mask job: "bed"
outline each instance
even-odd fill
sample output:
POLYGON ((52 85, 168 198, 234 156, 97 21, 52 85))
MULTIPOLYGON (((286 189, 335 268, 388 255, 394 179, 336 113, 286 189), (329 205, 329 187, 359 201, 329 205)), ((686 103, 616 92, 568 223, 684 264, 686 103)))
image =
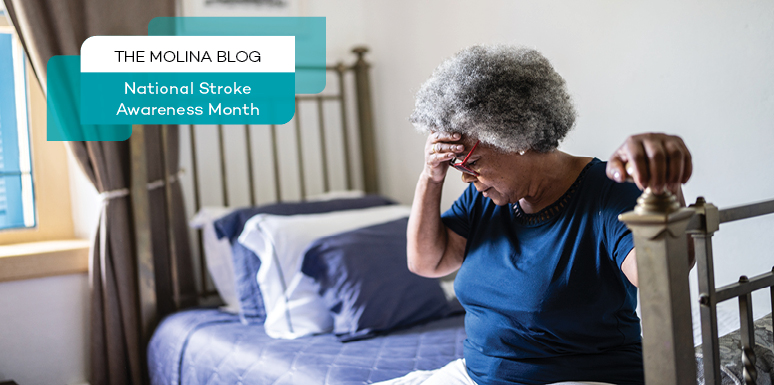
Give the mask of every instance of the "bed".
MULTIPOLYGON (((247 383, 360 384, 395 378, 416 370, 434 370, 461 356, 464 335, 461 307, 448 293, 450 281, 429 280, 409 274, 405 261, 405 236, 408 208, 378 195, 377 179, 366 48, 352 49, 358 59, 351 65, 340 63, 328 67, 327 89, 320 95, 297 95, 297 117, 284 126, 216 127, 181 127, 180 180, 186 197, 187 217, 191 218, 193 249, 200 307, 180 311, 152 322, 147 349, 148 377, 152 384, 247 383), (347 257, 364 242, 383 251, 369 254, 370 273, 359 267, 349 281, 369 282, 369 287, 357 284, 363 298, 373 299, 376 292, 391 293, 390 300, 359 304, 352 290, 344 293, 350 301, 331 319, 328 331, 303 329, 304 321, 294 322, 292 332, 267 326, 285 326, 284 310, 279 308, 275 322, 260 290, 271 285, 255 281, 261 267, 270 265, 237 240, 257 214, 276 217, 261 224, 260 231, 276 225, 274 237, 284 236, 292 229, 309 227, 277 245, 304 245, 315 239, 319 256, 316 264, 297 265, 308 271, 317 271, 319 280, 339 274, 346 265, 341 259, 362 264, 367 260, 347 257), (336 260, 334 264, 320 262, 325 258, 336 260), (275 216, 288 216, 287 224, 275 216), (342 233, 350 233, 349 238, 337 237, 342 233)), ((335 282, 328 282, 328 301, 341 297, 335 282)), ((289 314, 295 316, 297 309, 291 304, 289 314)), ((280 283, 288 286, 292 278, 280 283)), ((303 246, 294 252, 308 251, 303 246)))
MULTIPOLYGON (((462 356, 462 343, 466 337, 462 315, 457 315, 368 340, 342 343, 329 334, 292 341, 278 340, 268 337, 262 329, 242 324, 236 315, 212 308, 182 311, 167 318, 159 327, 148 348, 151 384, 365 384, 399 377, 416 370, 430 370, 438 368, 462 356)), ((741 337, 738 330, 719 338, 721 384, 743 384, 744 380, 740 346, 741 337)), ((774 362, 771 314, 756 322, 756 337, 760 343, 756 351, 762 362, 774 362)), ((696 347, 697 384, 705 384, 702 352, 701 347, 696 347)), ((760 384, 771 383, 769 378, 761 377, 760 384)))
POLYGON ((151 383, 159 384, 363 384, 400 377, 412 371, 436 369, 462 356, 462 345, 465 335, 461 315, 431 322, 387 335, 365 340, 341 343, 331 333, 295 340, 279 340, 268 337, 262 328, 242 324, 237 316, 214 309, 197 309, 171 315, 157 330, 158 338, 152 340, 149 349, 151 383))
MULTIPOLYGON (((366 48, 356 48, 357 61, 352 65, 338 64, 328 67, 334 92, 317 95, 297 95, 297 118, 283 128, 278 126, 181 130, 181 142, 191 146, 180 150, 187 209, 194 226, 192 255, 172 258, 195 258, 199 305, 157 320, 156 295, 151 285, 140 285, 147 349, 148 377, 151 384, 366 384, 401 376, 411 371, 436 369, 461 356, 465 333, 461 311, 448 289, 450 281, 416 280, 405 275, 405 258, 389 250, 405 249, 405 208, 377 195, 379 191, 366 48), (262 250, 271 256, 290 246, 293 267, 280 260, 256 258, 262 250), (373 255, 367 274, 354 256, 365 244, 373 255), (240 237, 251 228, 259 241, 240 242, 240 237), (281 239, 290 229, 302 229, 298 238, 281 239), (234 152, 241 152, 245 160, 234 160, 234 152), (308 300, 310 291, 315 291, 314 301, 308 300), (401 282, 397 287, 384 282, 401 282)), ((730 384, 771 384, 773 363, 771 315, 753 323, 749 292, 774 286, 774 275, 768 271, 724 288, 713 287, 711 237, 722 222, 774 212, 774 201, 721 211, 701 199, 686 209, 675 208, 673 198, 645 192, 634 212, 621 216, 635 235, 640 275, 646 382, 652 384, 730 384), (687 265, 676 263, 686 259, 685 234, 694 236, 702 302, 700 315, 691 316, 687 265), (741 326, 728 324, 728 308, 717 304, 740 297, 741 326), (700 334, 704 342, 698 347, 694 342, 700 334)), ((153 281, 152 253, 140 253, 140 282, 153 281)), ((149 250, 148 241, 138 236, 137 250, 149 250)), ((170 293, 175 304, 184 303, 177 293, 170 293)), ((135 214, 136 226, 142 226, 142 217, 135 214)))

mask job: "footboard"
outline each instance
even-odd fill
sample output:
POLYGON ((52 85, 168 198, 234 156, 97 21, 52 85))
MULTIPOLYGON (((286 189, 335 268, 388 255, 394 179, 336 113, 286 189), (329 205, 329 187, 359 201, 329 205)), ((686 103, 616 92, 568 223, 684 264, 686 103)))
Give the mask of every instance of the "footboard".
POLYGON ((696 202, 687 208, 680 208, 675 198, 670 193, 656 194, 646 189, 634 210, 619 217, 633 232, 636 252, 642 314, 645 379, 647 384, 696 384, 696 369, 692 328, 690 294, 688 279, 689 262, 687 235, 692 236, 698 271, 705 384, 721 384, 716 307, 718 303, 738 297, 741 324, 740 328, 745 384, 756 384, 755 330, 753 326, 752 303, 752 291, 769 288, 774 310, 774 270, 749 278, 743 275, 736 284, 715 288, 711 237, 723 223, 774 213, 774 200, 721 210, 699 197, 696 202))

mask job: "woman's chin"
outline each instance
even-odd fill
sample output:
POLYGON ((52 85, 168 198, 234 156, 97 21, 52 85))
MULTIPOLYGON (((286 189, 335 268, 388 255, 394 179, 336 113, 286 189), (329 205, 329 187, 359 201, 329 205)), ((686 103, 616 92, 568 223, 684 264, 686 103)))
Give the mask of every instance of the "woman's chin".
POLYGON ((501 197, 502 196, 489 196, 489 199, 492 200, 493 203, 498 206, 504 206, 508 204, 509 202, 501 197))

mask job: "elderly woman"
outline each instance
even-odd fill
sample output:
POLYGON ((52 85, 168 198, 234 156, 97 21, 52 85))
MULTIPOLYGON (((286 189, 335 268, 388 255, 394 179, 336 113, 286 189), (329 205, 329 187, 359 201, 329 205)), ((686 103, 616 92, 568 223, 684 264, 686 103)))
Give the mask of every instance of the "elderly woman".
POLYGON ((629 137, 607 163, 595 158, 573 156, 556 149, 575 123, 575 111, 563 79, 543 56, 534 50, 507 46, 473 46, 442 63, 420 89, 411 121, 417 128, 429 134, 425 148, 425 166, 417 184, 408 231, 408 265, 415 274, 438 278, 457 271, 454 287, 458 298, 466 310, 464 358, 434 372, 426 384, 541 384, 569 381, 639 384, 644 383, 639 319, 636 313, 636 259, 631 233, 616 217, 632 209, 644 186, 659 192, 666 188, 681 196, 680 187, 691 175, 690 154, 680 138, 657 133, 629 137), (450 165, 460 171, 462 180, 470 185, 449 210, 440 215, 442 187, 450 165), (635 183, 624 183, 628 161, 635 183))

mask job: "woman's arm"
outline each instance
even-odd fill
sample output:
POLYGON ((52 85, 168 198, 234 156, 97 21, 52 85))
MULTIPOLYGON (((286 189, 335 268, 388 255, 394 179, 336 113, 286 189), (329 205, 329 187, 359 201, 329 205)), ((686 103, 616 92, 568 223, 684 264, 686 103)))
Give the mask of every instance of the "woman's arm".
POLYGON ((448 162, 464 150, 463 146, 457 143, 449 143, 460 139, 459 134, 432 133, 428 138, 425 149, 425 166, 417 184, 407 231, 407 242, 408 266, 411 271, 419 275, 427 277, 440 277, 454 272, 461 266, 464 255, 466 239, 449 230, 443 223, 440 216, 440 203, 443 184, 448 168, 448 162))
MULTIPOLYGON (((650 187, 656 193, 667 190, 675 195, 681 207, 685 207, 685 201, 682 191, 681 185, 689 180, 692 173, 692 157, 681 137, 655 133, 650 133, 631 136, 617 149, 608 162, 606 171, 609 178, 619 182, 624 182, 629 174, 641 190, 650 187)), ((638 286, 638 279, 636 257, 636 250, 632 249, 622 263, 621 269, 624 274, 634 286, 638 286)), ((691 237, 687 235, 689 262, 691 268, 695 263, 695 259, 693 243, 691 237)))

